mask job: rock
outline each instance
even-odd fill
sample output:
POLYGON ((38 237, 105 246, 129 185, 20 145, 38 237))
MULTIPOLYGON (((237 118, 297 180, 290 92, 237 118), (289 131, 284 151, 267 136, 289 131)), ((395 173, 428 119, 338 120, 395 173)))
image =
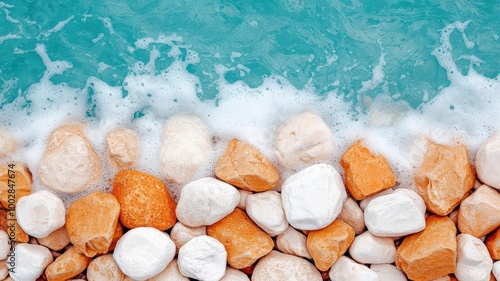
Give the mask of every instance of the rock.
POLYGON ((177 207, 176 212, 178 220, 184 224, 191 227, 196 227, 213 224, 215 223, 233 211, 240 201, 240 196, 238 190, 232 186, 226 183, 216 179, 207 177, 191 182, 183 187, 177 207))
POLYGON ((97 254, 106 254, 112 242, 120 212, 120 205, 118 201, 113 195, 102 192, 94 192, 75 201, 69 206, 66 221, 66 228, 70 241, 74 245, 77 252, 84 254, 89 257, 93 257, 97 254))
POLYGON ((226 267, 227 255, 224 245, 217 240, 217 239, 204 235, 192 239, 179 249, 178 260, 179 269, 182 275, 199 280, 208 281, 219 281, 224 276, 226 267))
POLYGON ((283 254, 276 251, 273 251, 258 261, 253 273, 251 281, 273 281, 286 280, 309 281, 321 281, 323 280, 320 273, 312 264, 301 258, 295 257, 297 256, 283 254))
POLYGON ((66 209, 62 200, 48 190, 42 190, 21 198, 16 205, 16 215, 17 221, 24 231, 31 236, 38 238, 42 238, 47 236, 52 232, 65 225, 66 209))
POLYGON ((288 227, 288 223, 283 209, 281 195, 275 191, 268 191, 260 193, 252 194, 247 197, 246 210, 249 216, 257 225, 271 236, 275 236, 284 232, 288 227))
POLYGON ((192 239, 199 236, 206 235, 206 226, 196 227, 189 227, 185 225, 180 222, 177 222, 172 229, 170 235, 171 238, 175 244, 177 249, 179 249, 185 244, 192 239))
POLYGON ((402 192, 397 192, 375 198, 369 203, 364 212, 365 223, 369 231, 374 235, 382 237, 393 237, 402 236, 418 232, 425 228, 425 218, 421 211, 411 198, 402 192))
POLYGON ((119 239, 123 236, 124 232, 122 225, 118 222, 114 232, 110 247, 108 249, 108 253, 109 253, 114 250, 119 239))
POLYGON ((406 195, 411 199, 412 199, 415 204, 421 212, 421 213, 425 215, 426 211, 426 207, 425 202, 421 196, 416 192, 410 189, 406 188, 398 188, 393 191, 396 193, 400 192, 406 195))
POLYGON ((88 281, 121 281, 124 279, 124 275, 118 266, 113 258, 112 254, 107 254, 98 257, 91 261, 87 268, 87 272, 86 276, 88 281))
POLYGON ((355 233, 351 226, 340 220, 335 220, 333 223, 323 229, 311 231, 307 237, 307 248, 317 267, 320 271, 326 271, 346 252, 353 241, 355 233))
POLYGON ((7 265, 5 260, 1 260, 0 263, 0 280, 4 280, 8 277, 9 273, 7 265))
POLYGON ((240 201, 237 207, 243 210, 246 210, 246 200, 249 194, 250 195, 254 193, 249 191, 239 189, 240 197, 240 201))
POLYGON ((8 234, 10 238, 14 239, 15 242, 21 243, 25 243, 29 241, 29 236, 24 231, 18 223, 15 216, 15 212, 11 211, 7 211, 0 208, 0 229, 4 231, 8 234))
POLYGON ((91 258, 85 256, 77 252, 74 247, 70 247, 60 256, 52 263, 46 268, 45 273, 48 281, 65 281, 76 276, 84 271, 87 267, 91 260, 91 258))
POLYGON ((219 281, 250 281, 249 277, 244 273, 241 271, 234 269, 230 267, 227 267, 226 270, 224 277, 219 281))
POLYGON ((467 233, 479 238, 491 232, 500 226, 500 194, 495 190, 485 185, 483 185, 463 201, 460 205, 458 220, 458 227, 461 233, 467 233))
POLYGON ((498 229, 489 235, 486 240, 485 243, 492 259, 496 260, 500 260, 500 228, 498 228, 498 229))
POLYGON ((279 163, 287 169, 295 168, 299 165, 309 163, 314 161, 329 160, 332 156, 334 149, 332 132, 328 126, 320 116, 309 112, 306 112, 293 116, 280 124, 276 131, 275 150, 279 163))
POLYGON ((307 248, 306 240, 306 236, 293 228, 289 226, 284 233, 277 236, 276 241, 276 245, 279 250, 284 253, 297 256, 302 257, 309 259, 312 259, 307 248))
POLYGON ((479 239, 467 234, 461 234, 457 236, 458 249, 457 262, 455 275, 459 281, 473 280, 476 281, 489 281, 491 272, 493 267, 493 262, 484 243, 479 239))
POLYGON ((366 231, 360 235, 356 236, 353 241, 349 248, 349 253, 352 258, 359 263, 364 264, 380 264, 393 263, 395 258, 396 248, 393 239, 389 237, 381 237, 373 236, 370 232, 366 231))
POLYGON ((404 271, 410 280, 425 281, 444 276, 455 272, 456 268, 457 248, 457 242, 455 238, 457 232, 455 224, 447 217, 443 217, 432 215, 427 218, 426 223, 426 227, 423 231, 407 236, 397 250, 395 260, 396 266, 404 271))
POLYGON ((183 183, 190 179, 199 168, 206 163, 212 152, 212 141, 209 133, 209 129, 199 117, 186 115, 176 115, 169 118, 166 122, 164 127, 160 152, 160 168, 164 177, 178 183, 183 183))
POLYGON ((38 238, 37 240, 41 245, 45 246, 50 249, 56 251, 60 251, 70 243, 69 237, 67 233, 66 229, 64 226, 52 232, 47 236, 42 238, 38 238))
POLYGON ((124 274, 136 280, 145 280, 154 276, 162 272, 173 259, 176 251, 174 243, 166 233, 152 227, 139 227, 128 231, 119 240, 113 253, 113 257, 120 269, 124 274))
POLYGON ((344 203, 340 213, 337 218, 340 219, 350 225, 354 229, 356 236, 364 231, 365 227, 364 215, 363 212, 356 202, 352 198, 348 197, 344 203))
POLYGON ((395 266, 391 264, 372 264, 374 265, 370 265, 370 269, 377 273, 378 277, 379 277, 380 281, 407 281, 407 279, 404 273, 399 269, 395 266))
POLYGON ((9 134, 7 132, 5 128, 0 128, 0 158, 4 157, 14 152, 16 147, 16 143, 13 137, 9 134))
POLYGON ((429 142, 423 161, 419 169, 416 173, 414 179, 416 186, 416 191, 421 195, 425 202, 428 210, 438 215, 444 216, 450 213, 463 199, 474 185, 475 177, 473 169, 469 161, 467 147, 462 145, 453 147, 445 146, 429 142))
POLYGON ((164 183, 159 179, 151 175, 134 170, 121 171, 114 177, 112 194, 116 197, 121 206, 120 221, 122 225, 130 229, 138 227, 147 226, 153 227, 161 230, 165 230, 173 226, 176 221, 175 211, 176 205, 169 193, 164 183))
POLYGON ((108 158, 110 162, 114 165, 119 168, 125 168, 131 166, 136 163, 139 156, 139 137, 133 130, 126 128, 114 130, 109 132, 106 138, 106 146, 108 154, 108 158))
POLYGON ((366 266, 359 264, 352 260, 344 256, 342 256, 331 268, 329 272, 329 276, 331 280, 340 281, 380 281, 377 273, 366 266))
POLYGON ((492 272, 493 274, 496 279, 496 280, 500 280, 500 261, 498 261, 493 264, 493 268, 492 272))
POLYGON ((283 206, 288 222, 295 228, 305 230, 317 230, 326 227, 337 218, 347 197, 346 191, 340 175, 332 166, 325 164, 318 164, 309 167, 293 175, 286 179, 282 186, 282 200, 283 206))
POLYGON ((500 132, 497 132, 492 136, 479 147, 476 154, 475 163, 476 171, 479 179, 484 183, 496 189, 500 189, 500 132))
POLYGON ((0 260, 2 260, 6 259, 8 254, 9 254, 11 248, 10 244, 11 244, 9 237, 5 231, 1 230, 0 231, 0 260))
POLYGON ((207 234, 216 239, 223 244, 227 252, 228 264, 235 269, 240 269, 248 267, 255 263, 256 260, 267 254, 273 249, 274 245, 273 241, 270 236, 259 228, 248 216, 244 211, 237 208, 234 211, 216 223, 207 227, 207 234))
POLYGON ((4 209, 15 209, 16 204, 19 199, 30 194, 31 194, 32 180, 32 176, 30 171, 23 164, 17 163, 16 164, 6 165, 0 165, 0 202, 4 209), (13 189, 14 193, 11 193, 13 189), (11 191, 9 194, 9 190, 11 191))
POLYGON ((67 125, 59 128, 53 131, 49 137, 47 146, 44 154, 39 163, 38 169, 40 180, 46 186, 57 191, 67 193, 77 193, 86 189, 91 183, 101 179, 102 174, 101 161, 89 142, 84 133, 83 125, 67 125))
POLYGON ((389 188, 395 185, 396 181, 394 174, 389 164, 383 156, 379 155, 375 155, 360 142, 362 141, 356 141, 342 156, 340 162, 343 169, 344 169, 345 183, 347 189, 353 198, 357 200, 361 200, 367 197, 389 188))
POLYGON ((448 215, 452 221, 456 224, 458 224, 458 217, 459 213, 458 209, 453 211, 448 215))
POLYGON ((258 149, 251 145, 236 139, 234 139, 229 142, 225 152, 217 163, 215 173, 218 178, 230 184, 245 190, 259 192, 273 190, 279 180, 279 175, 278 171, 267 157, 262 154, 258 149))
POLYGON ((189 281, 189 278, 186 277, 182 275, 178 267, 178 263, 176 259, 173 259, 168 265, 162 272, 155 276, 147 280, 150 281, 189 281))
POLYGON ((359 202, 359 207, 364 211, 370 202, 374 199, 385 195, 392 194, 394 191, 394 189, 390 188, 378 193, 371 196, 367 197, 359 202))
POLYGON ((14 281, 26 281, 35 280, 42 274, 45 269, 53 260, 52 254, 50 252, 47 248, 43 246, 24 243, 20 243, 15 246, 14 251, 16 256, 14 260, 7 259, 7 267, 9 268, 10 276, 14 281))

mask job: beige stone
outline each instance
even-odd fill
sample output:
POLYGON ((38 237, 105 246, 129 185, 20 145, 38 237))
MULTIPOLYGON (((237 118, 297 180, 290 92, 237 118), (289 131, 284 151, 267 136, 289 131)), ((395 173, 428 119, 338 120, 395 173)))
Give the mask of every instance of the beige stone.
POLYGON ((495 260, 500 260, 500 228, 498 228, 498 229, 489 235, 486 239, 485 243, 487 247, 491 257, 495 260))
POLYGON ((52 263, 47 267, 45 271, 45 275, 48 281, 65 281, 76 276, 84 271, 87 267, 91 260, 91 258, 77 252, 74 247, 70 247, 60 256, 52 263))
POLYGON ((155 276, 147 280, 150 281, 189 281, 189 278, 186 277, 182 275, 178 267, 177 259, 173 259, 168 265, 162 272, 155 276))
POLYGON ((448 214, 467 196, 470 189, 474 186, 475 178, 474 172, 471 164, 469 161, 467 147, 463 145, 459 145, 453 147, 436 144, 432 142, 428 142, 427 150, 422 163, 414 178, 417 192, 421 195, 425 202, 428 210, 438 215, 444 216, 448 214))
POLYGON ((102 192, 95 192, 79 199, 73 202, 69 207, 66 220, 66 229, 71 242, 74 245, 77 252, 82 253, 89 257, 93 257, 97 254, 103 254, 107 253, 113 239, 116 229, 120 212, 120 205, 118 201, 113 195, 102 192))
POLYGON ((307 240, 306 235, 294 229, 290 225, 284 233, 280 234, 276 237, 276 246, 282 253, 293 255, 310 259, 312 258, 309 253, 307 247, 307 240))
POLYGON ((21 197, 26 196, 31 194, 32 180, 32 175, 28 168, 22 164, 18 163, 13 164, 0 165, 0 202, 4 209, 10 209, 14 210, 17 202, 21 197))
POLYGON ((13 137, 9 134, 5 128, 0 128, 0 158, 4 157, 14 152, 16 148, 16 143, 13 137))
POLYGON ((217 177, 224 181, 242 189, 255 192, 268 191, 273 189, 279 181, 279 175, 278 171, 266 156, 263 155, 258 149, 251 145, 236 139, 234 139, 229 142, 225 152, 217 163, 215 173, 217 177))
POLYGON ((109 132, 106 139, 106 146, 108 154, 108 158, 110 162, 114 165, 119 168, 125 168, 135 164, 139 156, 139 137, 133 130, 126 128, 114 130, 109 132))
POLYGON ((118 266, 113 258, 112 254, 105 254, 107 255, 100 256, 91 261, 88 266, 86 276, 88 281, 123 281, 124 275, 118 266))
POLYGON ((458 227, 461 233, 467 233, 479 238, 489 233, 500 226, 500 194, 495 190, 489 186, 483 185, 463 201, 460 206, 458 220, 458 227))
POLYGON ((29 241, 29 237, 27 233, 23 230, 17 222, 15 215, 15 212, 3 210, 4 209, 0 209, 0 229, 5 231, 8 235, 9 237, 15 239, 13 240, 19 243, 25 243, 29 241))
POLYGON ((357 203, 352 198, 348 197, 344 203, 341 212, 337 218, 340 219, 350 225, 354 230, 356 235, 360 234, 364 231, 365 227, 364 215, 363 212, 357 203))
POLYGON ((449 217, 442 217, 433 215, 426 218, 426 227, 423 231, 407 236, 397 250, 395 260, 396 266, 404 271, 409 279, 417 281, 427 281, 450 274, 455 272, 456 268, 457 250, 457 243, 456 236, 457 232, 456 227, 449 217))
POLYGON ((54 231, 47 236, 43 238, 39 238, 37 239, 38 243, 49 248, 50 249, 56 251, 60 251, 70 243, 69 237, 66 230, 65 226, 62 227, 54 231))
POLYGON ((177 249, 180 249, 181 247, 192 239, 201 236, 206 235, 206 226, 196 227, 190 227, 185 225, 180 222, 177 222, 174 226, 171 231, 170 236, 172 240, 175 244, 177 249))
POLYGON ((251 280, 254 281, 279 281, 283 280, 312 281, 322 281, 323 279, 321 273, 310 263, 304 259, 291 255, 287 255, 276 251, 273 251, 261 259, 259 261, 255 267, 251 280))
POLYGON ((354 239, 355 233, 352 227, 343 221, 338 219, 323 229, 311 231, 307 237, 307 248, 317 267, 320 271, 325 271, 329 269, 349 248, 354 239))
POLYGON ((258 259, 267 254, 273 249, 274 243, 270 236, 258 227, 243 210, 236 208, 234 211, 216 223, 207 227, 207 234, 216 239, 223 244, 227 252, 227 257, 229 265, 234 268, 239 269, 248 267, 255 263, 258 259))
POLYGON ((345 184, 347 189, 353 198, 357 200, 360 200, 394 186, 396 181, 394 174, 389 164, 383 156, 373 154, 359 141, 357 141, 344 153, 340 161, 341 165, 344 170, 345 184))

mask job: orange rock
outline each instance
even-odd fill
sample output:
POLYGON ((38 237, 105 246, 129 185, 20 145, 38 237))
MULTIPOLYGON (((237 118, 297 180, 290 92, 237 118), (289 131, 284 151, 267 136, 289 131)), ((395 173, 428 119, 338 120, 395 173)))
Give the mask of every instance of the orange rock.
POLYGON ((500 226, 500 193, 487 185, 482 185, 461 203, 458 216, 458 228, 461 233, 466 233, 479 238, 489 233, 500 226))
POLYGON ((121 281, 124 279, 124 275, 113 258, 112 254, 105 254, 107 255, 100 256, 91 261, 87 269, 87 280, 92 281, 121 281))
POLYGON ((130 229, 138 227, 153 227, 163 231, 173 226, 176 221, 175 208, 176 210, 176 204, 170 195, 165 185, 160 179, 148 174, 133 170, 120 171, 114 178, 112 194, 116 196, 121 206, 120 221, 122 225, 130 229))
POLYGON ((450 213, 467 195, 469 190, 474 186, 475 176, 473 169, 468 157, 467 147, 462 145, 451 147, 428 142, 427 150, 422 163, 414 178, 416 185, 416 191, 421 195, 425 202, 428 210, 438 215, 444 216, 450 213))
POLYGON ((216 167, 215 173, 217 177, 226 182, 245 190, 257 192, 272 190, 276 185, 279 180, 279 174, 277 170, 267 157, 266 157, 255 147, 247 143, 234 139, 229 142, 226 150, 224 154, 219 160, 216 167))
POLYGON ((121 237, 122 237, 124 233, 122 225, 118 222, 113 236, 111 244, 108 250, 108 253, 114 250, 116 246, 116 244, 121 237))
POLYGON ((60 256, 51 264, 47 267, 45 271, 45 275, 48 281, 65 281, 76 276, 84 271, 87 267, 91 260, 91 258, 77 252, 74 247, 71 247, 67 250, 60 256))
POLYGON ((500 228, 497 229, 486 238, 486 239, 485 243, 487 247, 491 257, 495 260, 500 260, 500 228))
POLYGON ((54 231, 47 236, 43 238, 38 238, 37 241, 42 245, 47 247, 52 250, 56 251, 60 251, 61 250, 70 243, 69 237, 67 233, 66 229, 64 226, 54 231))
POLYGON ((236 269, 240 269, 248 267, 255 263, 259 258, 269 253, 274 248, 274 243, 270 236, 258 227, 249 217, 245 212, 237 207, 234 211, 216 223, 207 227, 207 234, 221 242, 224 246, 227 252, 227 257, 229 265, 236 269))
POLYGON ((15 210, 15 205, 20 197, 26 196, 31 194, 32 178, 31 172, 23 164, 17 163, 16 164, 4 165, 0 166, 0 202, 4 209, 11 209, 15 210), (9 198, 11 199, 9 203, 9 198))
POLYGON ((317 267, 320 271, 326 271, 347 251, 354 239, 355 233, 353 228, 342 220, 337 219, 332 223, 323 229, 311 231, 307 237, 307 248, 317 267))
POLYGON ((442 217, 433 215, 426 218, 426 227, 423 231, 407 236, 397 250, 395 260, 396 266, 404 271, 409 279, 417 281, 427 281, 450 274, 455 272, 457 255, 456 227, 452 220, 448 217, 442 217))
POLYGON ((107 253, 113 239, 116 229, 120 212, 120 205, 118 201, 113 195, 102 192, 95 192, 79 199, 73 202, 69 207, 66 220, 66 229, 71 242, 75 247, 76 251, 89 257, 93 257, 97 254, 103 254, 107 253))
POLYGON ((29 241, 29 237, 27 233, 21 228, 17 222, 15 215, 15 212, 8 211, 6 210, 0 209, 0 229, 5 231, 8 235, 9 237, 14 239, 15 242, 22 243, 26 243, 29 241))
POLYGON ((369 196, 389 188, 395 185, 396 179, 390 166, 384 157, 380 155, 374 156, 368 149, 362 145, 361 141, 357 141, 343 154, 340 162, 345 172, 345 185, 352 197, 357 200, 361 200, 369 196))

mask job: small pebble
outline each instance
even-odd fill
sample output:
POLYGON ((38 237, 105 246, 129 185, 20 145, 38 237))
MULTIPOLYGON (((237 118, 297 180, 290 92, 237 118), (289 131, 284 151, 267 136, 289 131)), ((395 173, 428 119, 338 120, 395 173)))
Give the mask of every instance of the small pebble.
POLYGON ((288 280, 321 281, 323 280, 321 274, 316 267, 304 259, 291 255, 283 254, 277 251, 273 251, 261 259, 259 261, 255 267, 252 276, 252 281, 288 280))
POLYGON ((276 241, 276 245, 278 249, 282 252, 286 254, 294 255, 299 257, 303 257, 308 259, 312 259, 307 248, 306 240, 306 236, 300 232, 294 229, 293 227, 289 226, 284 233, 277 236, 276 241))
POLYGON ((170 235, 171 238, 175 244, 177 249, 179 249, 190 240, 194 238, 199 236, 206 235, 206 226, 196 227, 189 227, 185 225, 180 222, 177 222, 172 229, 170 235))
POLYGON ((331 268, 329 272, 329 276, 331 280, 340 281, 381 281, 377 273, 366 266, 359 264, 352 260, 344 256, 342 256, 331 268))
POLYGON ((455 275, 459 281, 467 281, 471 280, 478 281, 490 281, 490 274, 493 268, 493 262, 484 243, 480 239, 468 234, 459 234, 457 238, 458 247, 457 264, 455 275))
POLYGON ((43 272, 47 266, 53 262, 53 258, 51 252, 46 247, 39 245, 33 245, 25 243, 20 243, 15 246, 14 249, 16 256, 14 261, 7 259, 7 266, 9 269, 9 273, 11 278, 16 281, 27 281, 36 280, 43 272))
POLYGON ((180 269, 179 271, 178 263, 176 259, 173 259, 162 272, 155 276, 147 280, 150 281, 189 281, 189 278, 188 278, 181 274, 180 269))
POLYGON ((380 264, 393 263, 395 258, 396 248, 393 239, 389 237, 380 237, 374 236, 369 232, 367 231, 355 237, 349 249, 349 253, 352 258, 359 263, 364 264, 380 264))
POLYGON ((246 208, 247 213, 252 220, 263 230, 273 237, 282 233, 288 228, 288 223, 283 209, 281 195, 275 191, 267 191, 250 195, 247 197, 246 208))
POLYGON ((91 261, 87 268, 87 272, 86 276, 88 281, 122 281, 124 277, 123 273, 118 266, 114 259, 112 254, 107 254, 98 257, 91 261))
POLYGON ((371 266, 370 264, 370 269, 376 272, 380 280, 381 281, 406 281, 408 280, 403 272, 395 266, 391 264, 372 264, 371 266))
POLYGON ((178 260, 179 269, 182 275, 202 281, 219 281, 225 274, 227 259, 227 254, 223 244, 221 244, 217 239, 204 235, 192 239, 179 249, 178 260))

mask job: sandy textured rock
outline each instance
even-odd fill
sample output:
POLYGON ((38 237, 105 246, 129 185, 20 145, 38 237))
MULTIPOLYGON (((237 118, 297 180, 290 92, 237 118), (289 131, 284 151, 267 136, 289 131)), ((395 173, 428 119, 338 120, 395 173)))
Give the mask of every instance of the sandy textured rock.
POLYGON ((259 227, 270 235, 275 236, 284 232, 288 227, 288 223, 283 209, 281 195, 275 191, 268 191, 249 195, 247 198, 247 202, 246 211, 249 216, 259 227))
POLYGON ((32 176, 30 171, 23 164, 17 163, 16 164, 6 165, 0 165, 0 202, 4 209, 15 209, 15 205, 20 198, 27 195, 31 194, 32 180, 32 176), (11 193, 13 189, 14 193, 11 193), (9 198, 11 199, 9 203, 9 198), (9 194, 9 190, 11 191, 9 194))
POLYGON ((233 211, 240 201, 240 196, 238 191, 235 187, 214 178, 207 177, 191 182, 182 188, 179 201, 177 206, 176 213, 178 220, 184 224, 191 227, 197 227, 205 225, 209 225, 215 223, 233 211))
POLYGON ((457 262, 455 275, 459 281, 466 281, 470 280, 479 281, 489 281, 491 272, 493 267, 493 262, 484 243, 479 239, 468 234, 461 234, 457 236, 458 249, 457 262))
POLYGON ((380 281, 377 273, 366 266, 359 264, 352 260, 344 256, 342 256, 331 268, 329 272, 329 276, 331 280, 340 281, 380 281))
POLYGON ((16 143, 13 137, 9 134, 7 132, 5 128, 0 128, 0 158, 4 157, 14 152, 16 147, 16 143))
POLYGON ((278 126, 276 131, 275 148, 275 152, 281 165, 288 169, 296 167, 301 164, 309 163, 315 161, 327 160, 331 158, 334 150, 333 137, 331 130, 321 117, 313 113, 305 112, 297 115, 293 116, 278 126))
POLYGON ((248 267, 255 263, 256 260, 267 254, 273 249, 274 245, 273 241, 270 236, 259 228, 248 216, 244 211, 236 208, 233 212, 214 224, 207 227, 207 234, 212 237, 220 241, 224 246, 227 252, 227 257, 229 265, 234 268, 239 269, 248 267))
POLYGON ((108 249, 108 253, 109 253, 114 250, 114 249, 116 246, 116 244, 121 237, 123 236, 124 232, 123 228, 120 222, 118 221, 117 225, 114 232, 110 247, 108 249))
POLYGON ((500 228, 498 228, 498 229, 490 234, 487 238, 485 242, 485 246, 486 245, 492 259, 496 260, 500 260, 500 228))
POLYGON ((177 222, 172 229, 170 234, 171 238, 175 244, 177 249, 179 249, 190 240, 196 237, 203 236, 201 235, 206 235, 206 226, 196 227, 189 227, 185 225, 180 222, 177 222))
POLYGON ((139 138, 137 134, 133 130, 126 128, 114 130, 109 132, 106 138, 106 146, 108 154, 108 158, 110 162, 114 165, 119 168, 125 168, 135 164, 139 156, 139 138))
POLYGON ((365 227, 364 215, 363 212, 357 203, 352 198, 348 197, 344 203, 341 211, 337 218, 342 220, 351 226, 354 229, 356 236, 364 231, 365 227))
POLYGON ((0 209, 0 229, 4 231, 8 234, 10 238, 13 238, 15 242, 21 243, 25 243, 29 241, 29 236, 24 231, 18 223, 15 216, 15 212, 5 211, 7 210, 0 209))
POLYGON ((182 275, 199 280, 208 281, 219 281, 224 276, 227 262, 227 254, 223 244, 216 239, 209 236, 204 235, 192 239, 179 249, 178 260, 179 269, 182 275))
POLYGON ((325 164, 316 164, 305 169, 289 177, 282 185, 282 200, 283 206, 288 222, 295 228, 303 230, 317 230, 325 227, 334 221, 338 216, 347 197, 346 191, 340 175, 332 166, 325 164))
POLYGON ((341 220, 338 219, 323 229, 312 231, 307 235, 307 248, 317 267, 320 271, 326 271, 346 252, 353 241, 355 234, 353 228, 341 220))
POLYGON ((463 201, 460 205, 458 220, 458 227, 461 233, 467 233, 479 238, 491 232, 500 226, 500 195, 496 190, 484 185, 483 185, 463 201))
POLYGON ((101 161, 88 140, 85 135, 83 125, 67 125, 59 128, 53 131, 49 137, 46 149, 38 167, 38 171, 41 182, 45 185, 57 191, 67 193, 76 193, 85 190, 91 183, 101 179, 102 173, 101 161))
POLYGON ((294 227, 289 226, 284 233, 277 236, 276 241, 276 245, 279 250, 284 253, 301 257, 312 259, 307 248, 307 239, 305 235, 298 231, 293 228, 294 227))
POLYGON ((35 280, 42 274, 44 270, 53 260, 52 254, 50 252, 46 247, 38 245, 33 245, 25 243, 21 243, 16 245, 14 249, 16 256, 15 261, 8 261, 7 265, 10 271, 10 277, 15 281, 28 281, 35 280))
POLYGON ((37 241, 42 245, 47 247, 52 250, 56 251, 60 251, 61 250, 70 243, 69 237, 66 230, 66 227, 62 227, 54 231, 47 236, 42 238, 38 238, 37 241))
POLYGON ((74 247, 70 247, 60 256, 52 263, 46 268, 45 273, 48 281, 64 281, 74 277, 83 272, 87 267, 91 260, 91 258, 77 252, 74 247))
POLYGON ((100 256, 91 261, 88 266, 86 276, 88 281, 123 281, 124 275, 119 268, 111 254, 105 254, 107 255, 100 256))
POLYGON ((380 264, 393 263, 395 258, 396 249, 393 238, 388 237, 380 237, 374 236, 369 232, 367 231, 355 237, 352 243, 349 248, 349 253, 352 258, 359 263, 366 264, 380 264))
POLYGON ((116 197, 121 206, 120 221, 122 225, 128 228, 133 228, 145 226, 150 226, 161 230, 165 230, 173 226, 176 221, 175 211, 176 205, 169 193, 164 183, 159 179, 151 175, 134 170, 128 170, 126 171, 121 171, 114 177, 112 194, 116 197))
POLYGON ((407 281, 407 279, 404 273, 399 269, 395 266, 391 264, 372 264, 374 265, 370 265, 370 269, 376 272, 380 280, 381 281, 407 281))
POLYGON ((279 181, 279 175, 278 171, 267 157, 262 154, 258 149, 251 145, 236 139, 234 139, 229 142, 225 152, 217 163, 215 173, 218 178, 224 181, 242 189, 257 192, 272 190, 279 181))
POLYGON ((345 183, 346 187, 353 198, 357 200, 361 200, 369 196, 394 186, 396 181, 394 174, 389 164, 383 156, 379 155, 375 155, 367 148, 363 145, 361 141, 357 141, 349 147, 347 151, 342 156, 340 162, 344 170, 345 183))
POLYGON ((112 242, 120 212, 120 205, 118 201, 113 195, 100 192, 95 192, 79 199, 73 202, 69 207, 66 220, 66 228, 70 241, 74 245, 77 252, 82 253, 89 257, 93 257, 97 254, 106 254, 112 242))
POLYGON ((273 251, 261 259, 259 261, 255 267, 251 281, 278 281, 285 280, 308 281, 323 281, 322 277, 320 273, 312 264, 301 258, 291 255, 287 255, 276 251, 273 251))
POLYGON ((376 198, 386 195, 391 194, 394 192, 394 189, 390 188, 383 191, 368 197, 367 197, 359 202, 359 207, 364 211, 370 202, 376 198))
POLYGON ((244 273, 241 271, 234 269, 230 267, 226 267, 226 272, 224 276, 220 281, 250 281, 249 277, 244 273))
POLYGON ((455 272, 457 255, 456 226, 448 217, 441 217, 433 215, 427 218, 426 223, 426 227, 423 231, 407 236, 397 250, 395 261, 397 267, 403 270, 410 279, 418 281, 425 281, 430 280, 450 274, 455 272))
POLYGON ((183 183, 190 179, 192 176, 201 166, 205 164, 212 152, 212 142, 207 125, 198 117, 186 115, 176 115, 169 118, 165 123, 162 138, 162 144, 160 150, 160 168, 163 175, 167 179, 172 180, 178 183, 183 183))
POLYGON ((484 183, 496 189, 500 189, 500 132, 497 132, 492 136, 479 147, 476 154, 475 161, 475 165, 477 174, 479 179, 484 183))
POLYGON ((470 189, 474 186, 475 176, 472 166, 469 161, 467 147, 462 145, 451 147, 428 142, 427 152, 419 169, 416 173, 414 179, 417 188, 417 192, 421 195, 425 202, 428 210, 438 215, 444 216, 450 213, 462 200, 467 194, 470 189))
POLYGON ((162 272, 155 276, 147 280, 150 281, 189 281, 189 278, 186 277, 182 275, 178 267, 178 262, 174 258, 162 272))

